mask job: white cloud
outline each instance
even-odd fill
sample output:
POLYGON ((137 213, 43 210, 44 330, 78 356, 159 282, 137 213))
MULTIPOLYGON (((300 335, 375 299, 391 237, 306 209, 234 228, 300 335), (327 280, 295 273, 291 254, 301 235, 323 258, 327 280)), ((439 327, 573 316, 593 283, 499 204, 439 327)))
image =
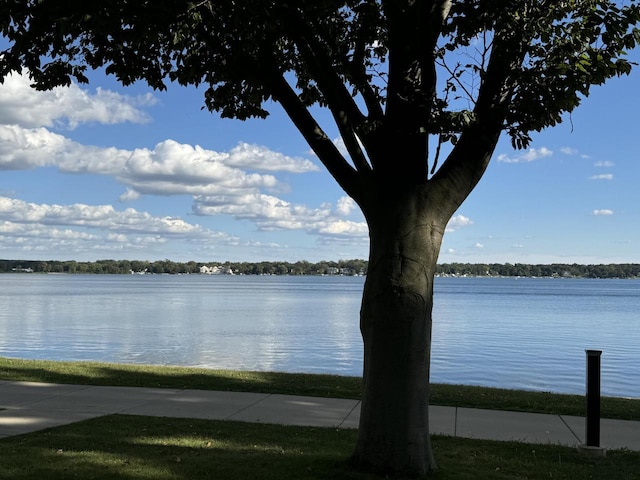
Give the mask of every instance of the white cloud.
MULTIPOLYGON (((0 125, 0 170, 32 169, 42 167, 57 167, 61 172, 109 175, 127 188, 118 200, 122 202, 135 200, 141 195, 191 195, 194 199, 193 212, 206 215, 227 214, 255 222, 260 230, 281 230, 300 229, 329 238, 368 238, 366 222, 345 218, 352 214, 357 204, 348 197, 339 198, 334 211, 329 204, 314 208, 292 204, 264 192, 284 191, 285 187, 273 174, 252 172, 244 169, 281 171, 293 173, 316 171, 317 167, 308 160, 290 157, 260 146, 241 143, 228 152, 218 152, 169 140, 158 143, 153 149, 141 148, 130 150, 89 146, 83 145, 43 128, 26 129, 16 125, 0 125)), ((58 223, 58 217, 67 217, 66 223, 76 226, 99 228, 110 231, 114 227, 109 224, 100 224, 94 218, 101 212, 110 218, 125 217, 116 222, 128 228, 121 227, 116 236, 108 237, 105 241, 123 244, 133 225, 150 225, 150 219, 135 220, 130 209, 118 213, 112 206, 93 207, 83 206, 10 206, 2 211, 1 206, 11 200, 6 198, 0 201, 0 213, 7 215, 10 210, 22 213, 12 217, 48 225, 58 223)), ((128 238, 129 244, 150 243, 149 238, 128 238)), ((157 229, 168 234, 159 224, 169 224, 170 219, 154 220, 157 229)), ((178 227, 173 220, 172 232, 178 227)), ((182 226, 186 228, 190 225, 182 222, 182 226)))
POLYGON ((336 213, 343 216, 348 216, 353 210, 356 206, 355 202, 352 198, 347 196, 344 196, 337 200, 336 209, 336 213))
POLYGON ((107 239, 110 241, 120 243, 127 243, 129 240, 127 236, 123 234, 119 234, 111 233, 107 235, 107 239))
POLYGON ((334 138, 333 142, 335 146, 336 146, 338 150, 343 156, 348 157, 349 155, 346 145, 342 137, 339 137, 335 139, 334 138))
POLYGON ((99 235, 67 229, 41 225, 23 224, 5 221, 0 221, 0 251, 6 251, 15 254, 22 251, 25 255, 30 255, 34 252, 46 252, 50 258, 53 251, 58 251, 63 255, 67 255, 71 252, 77 252, 94 248, 96 244, 105 245, 109 241, 105 239, 101 239, 99 235))
POLYGON ((451 219, 448 223, 445 230, 447 232, 451 232, 455 231, 460 228, 474 224, 469 218, 462 215, 458 214, 451 219))
POLYGON ((364 237, 368 236, 368 228, 365 222, 357 222, 345 220, 332 220, 325 222, 320 222, 314 226, 315 231, 320 234, 327 235, 333 235, 355 237, 364 237))
POLYGON ((345 237, 368 237, 368 227, 364 221, 347 220, 342 218, 350 213, 352 207, 347 196, 338 200, 338 205, 334 210, 330 204, 323 204, 317 208, 310 208, 306 206, 294 204, 270 195, 258 194, 243 195, 225 195, 196 197, 194 205, 194 213, 201 215, 231 215, 237 218, 250 220, 256 224, 260 230, 266 231, 283 230, 304 230, 310 233, 322 235, 345 237))
POLYGON ((157 100, 150 94, 134 97, 122 95, 115 92, 98 88, 93 95, 74 84, 68 87, 57 87, 50 91, 37 91, 30 87, 30 81, 26 75, 12 74, 6 78, 4 84, 0 85, 0 124, 17 124, 27 127, 62 127, 72 129, 83 123, 95 122, 105 124, 113 124, 125 122, 142 123, 150 121, 149 116, 139 108, 153 105, 157 100))
POLYGON ((532 148, 525 152, 515 157, 512 157, 506 154, 502 154, 497 157, 497 161, 504 163, 525 163, 534 161, 542 158, 551 156, 554 153, 546 147, 542 147, 538 149, 532 148))
POLYGON ((479 249, 483 249, 484 247, 484 245, 480 243, 476 242, 474 246, 475 248, 479 249))
POLYGON ((26 129, 13 125, 0 125, 0 170, 24 170, 52 165, 54 161, 53 157, 59 152, 64 151, 65 147, 69 142, 65 137, 50 132, 44 128, 32 129, 26 129))
MULTIPOLYGON (((170 216, 158 217, 130 208, 120 211, 116 210, 110 205, 99 205, 95 206, 83 204, 63 205, 31 203, 16 199, 0 196, 0 222, 4 222, 4 233, 9 233, 12 227, 17 232, 23 232, 25 228, 34 230, 50 227, 56 229, 63 227, 73 229, 74 235, 86 235, 86 232, 105 231, 109 233, 108 239, 115 238, 125 238, 120 235, 139 234, 178 238, 220 238, 222 234, 205 229, 201 226, 188 223, 179 218, 170 216)), ((95 238, 96 233, 91 233, 90 237, 82 238, 95 238)))
POLYGON ((123 202, 132 201, 138 199, 140 196, 140 194, 134 190, 127 188, 126 192, 119 196, 119 201, 123 202))
POLYGON ((612 180, 613 178, 613 174, 600 174, 598 175, 594 175, 590 177, 590 180, 612 180))
POLYGON ((152 96, 132 97, 101 89, 91 94, 74 84, 67 88, 56 88, 51 91, 39 92, 31 88, 27 76, 11 75, 0 88, 0 170, 24 170, 42 167, 57 167, 61 172, 109 175, 127 187, 127 192, 120 197, 121 201, 133 200, 142 193, 161 195, 211 195, 242 192, 254 193, 264 189, 276 191, 286 188, 272 174, 251 173, 257 171, 298 173, 318 171, 318 167, 308 159, 290 157, 263 147, 242 142, 228 152, 218 152, 169 140, 158 143, 153 149, 142 148, 129 150, 82 145, 43 127, 64 126, 71 128, 85 122, 116 123, 125 121, 142 122, 149 119, 137 106, 149 106, 155 101, 152 96))
POLYGON ((55 227, 50 227, 42 225, 35 225, 27 223, 18 223, 7 221, 0 221, 0 236, 27 237, 40 237, 45 236, 51 239, 62 240, 97 240, 99 236, 85 232, 81 232, 68 229, 62 229, 55 227))
POLYGON ((161 246, 172 248, 178 245, 197 250, 232 247, 240 244, 240 238, 225 233, 213 231, 196 224, 190 224, 179 218, 166 216, 158 217, 129 208, 119 211, 108 205, 93 206, 84 204, 62 205, 37 204, 0 196, 0 251, 8 252, 12 255, 36 255, 40 256, 79 259, 84 256, 93 258, 97 255, 120 256, 124 254, 128 257, 137 252, 145 256, 157 251, 160 256, 164 250, 153 250, 161 246))
POLYGON ((563 147, 559 150, 564 154, 569 155, 574 155, 578 153, 578 150, 574 148, 570 147, 563 147))
MULTIPOLYGON (((207 150, 199 146, 195 147, 170 140, 166 140, 156 145, 153 150, 145 149, 137 149, 131 152, 125 152, 126 158, 121 155, 117 165, 111 165, 109 173, 123 183, 138 192, 164 195, 179 194, 204 195, 243 191, 255 191, 259 189, 276 189, 280 184, 274 176, 247 172, 226 164, 228 156, 223 153, 207 150)), ((263 157, 273 154, 278 157, 280 155, 262 147, 261 152, 263 157)), ((94 171, 102 168, 96 161, 86 167, 94 171)))
MULTIPOLYGON (((316 208, 312 208, 302 205, 296 205, 276 197, 264 194, 251 194, 247 195, 234 195, 200 196, 195 198, 193 210, 196 215, 231 215, 238 219, 250 220, 261 230, 265 231, 286 230, 302 230, 325 237, 364 239, 368 239, 368 227, 358 210, 356 219, 349 219, 343 218, 353 214, 353 210, 356 206, 355 202, 348 197, 340 197, 335 208, 328 204, 323 204, 316 208)), ((451 232, 474 223, 469 218, 462 215, 457 215, 450 220, 445 231, 451 232)))
POLYGON ((284 171, 292 173, 302 173, 314 171, 319 171, 319 168, 310 161, 302 158, 294 158, 272 151, 260 146, 241 142, 227 154, 222 154, 221 160, 227 165, 234 167, 248 169, 270 171, 284 171))
MULTIPOLYGON (((219 152, 166 139, 151 148, 125 149, 84 145, 47 129, 53 127, 74 128, 85 122, 113 123, 124 122, 142 122, 150 120, 140 108, 155 103, 153 96, 131 97, 100 89, 91 94, 75 85, 46 92, 38 92, 30 88, 28 77, 13 75, 0 88, 0 170, 26 170, 52 166, 63 173, 104 175, 112 177, 127 188, 118 200, 124 202, 135 200, 142 195, 185 195, 211 199, 207 208, 254 220, 261 230, 302 228, 329 236, 366 235, 366 224, 347 218, 356 205, 347 196, 339 200, 333 212, 328 204, 315 209, 300 205, 292 205, 268 194, 285 191, 288 187, 277 179, 273 172, 300 173, 319 171, 318 167, 308 159, 288 156, 262 146, 241 142, 229 151, 219 152), (224 207, 215 205, 215 201, 225 203, 224 207)), ((130 209, 119 211, 111 206, 31 204, 0 196, 0 221, 6 221, 5 230, 21 224, 20 231, 44 231, 43 238, 53 236, 61 224, 72 233, 92 231, 91 235, 101 235, 100 242, 122 245, 146 245, 164 242, 168 236, 187 239, 215 237, 223 242, 239 244, 238 238, 209 231, 176 218, 156 217, 130 209)))
POLYGON ((610 161, 599 161, 594 163, 594 167, 598 167, 600 168, 604 167, 606 168, 610 168, 615 166, 615 163, 610 161))
POLYGON ((592 213, 595 216, 609 216, 614 214, 614 212, 612 210, 608 209, 595 209, 597 210, 593 210, 592 213))
POLYGON ((158 143, 153 149, 141 148, 133 150, 118 149, 113 147, 105 148, 82 145, 44 128, 28 129, 13 125, 0 125, 0 170, 22 170, 53 165, 63 172, 109 175, 129 188, 122 200, 132 199, 137 194, 174 195, 182 194, 195 195, 216 195, 234 193, 255 193, 262 189, 273 190, 283 189, 283 185, 273 175, 248 172, 233 165, 250 164, 250 157, 256 160, 255 169, 264 169, 273 159, 273 168, 277 167, 282 171, 293 173, 313 171, 317 169, 311 162, 286 156, 263 147, 241 143, 230 152, 218 152, 169 140, 158 143))
POLYGON ((301 205, 295 205, 273 196, 259 193, 241 195, 221 195, 196 197, 194 205, 194 213, 201 215, 216 215, 223 214, 232 215, 240 219, 252 219, 262 230, 286 230, 303 228, 307 222, 315 222, 326 219, 330 214, 330 208, 310 209, 301 205))

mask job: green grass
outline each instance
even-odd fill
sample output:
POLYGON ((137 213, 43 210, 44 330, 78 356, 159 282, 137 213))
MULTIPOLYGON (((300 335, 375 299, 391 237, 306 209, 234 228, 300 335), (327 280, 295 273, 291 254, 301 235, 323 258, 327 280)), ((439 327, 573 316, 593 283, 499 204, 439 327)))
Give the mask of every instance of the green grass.
MULTIPOLYGON (((0 440, 0 478, 16 480, 79 479, 109 480, 113 479, 148 480, 251 479, 261 480, 306 479, 377 479, 381 477, 359 473, 350 469, 347 461, 355 442, 355 431, 185 419, 173 419, 112 415, 35 433, 0 440)), ((530 445, 513 442, 494 442, 435 436, 433 440, 435 454, 441 470, 433 477, 437 480, 488 479, 572 479, 625 480, 640 479, 640 452, 609 451, 606 458, 593 458, 579 454, 575 449, 546 445, 530 445)))
MULTIPOLYGON (((373 480, 383 478, 352 471, 347 462, 355 442, 356 430, 284 426, 216 421, 112 415, 25 435, 0 439, 0 479, 31 480, 66 479, 124 480, 277 479, 301 479, 373 480)), ((360 379, 340 376, 224 371, 189 368, 142 366, 112 364, 18 360, 0 357, 0 380, 229 390, 355 398, 360 397, 360 379)), ((581 455, 575 449, 551 445, 537 445, 433 436, 434 451, 440 470, 432 477, 436 480, 493 479, 497 480, 556 479, 640 480, 640 453, 623 450, 609 451, 605 459, 581 455)), ((432 385, 432 404, 581 415, 584 409, 584 398, 580 396, 451 385, 432 385)), ((640 419, 640 400, 603 398, 603 413, 612 418, 640 419)))
POLYGON ((360 378, 332 375, 316 375, 273 372, 253 372, 180 367, 151 366, 124 364, 115 364, 91 362, 57 362, 51 361, 11 359, 0 356, 0 379, 6 380, 97 385, 169 388, 272 393, 342 398, 359 398, 361 391, 361 382, 360 378))
MULTIPOLYGON (((249 372, 176 367, 147 366, 88 362, 58 362, 35 360, 22 360, 0 357, 0 379, 6 380, 80 384, 178 388, 230 391, 242 391, 359 399, 361 394, 361 378, 329 375, 294 374, 273 372, 249 372)), ((481 408, 583 416, 585 412, 585 396, 455 385, 433 384, 431 395, 431 404, 476 408, 481 408)), ((640 420, 640 399, 628 399, 612 397, 602 397, 601 413, 603 418, 640 420)))
MULTIPOLYGON (((431 404, 486 409, 518 411, 563 415, 586 416, 586 403, 584 395, 571 395, 546 392, 538 392, 471 386, 436 384, 432 386, 431 404)), ((601 417, 606 418, 640 421, 640 399, 635 399, 612 397, 601 397, 601 417)))

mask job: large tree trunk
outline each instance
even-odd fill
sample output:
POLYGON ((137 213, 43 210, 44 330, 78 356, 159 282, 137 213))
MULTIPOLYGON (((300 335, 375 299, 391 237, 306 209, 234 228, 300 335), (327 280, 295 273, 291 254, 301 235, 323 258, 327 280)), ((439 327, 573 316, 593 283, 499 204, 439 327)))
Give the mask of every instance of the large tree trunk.
POLYGON ((363 208, 369 224, 370 236, 370 257, 361 310, 361 330, 364 342, 364 388, 358 440, 353 459, 358 466, 392 474, 425 474, 436 469, 430 443, 428 413, 429 389, 429 375, 434 273, 448 214, 429 200, 425 185, 399 195, 380 194, 374 208, 363 208))

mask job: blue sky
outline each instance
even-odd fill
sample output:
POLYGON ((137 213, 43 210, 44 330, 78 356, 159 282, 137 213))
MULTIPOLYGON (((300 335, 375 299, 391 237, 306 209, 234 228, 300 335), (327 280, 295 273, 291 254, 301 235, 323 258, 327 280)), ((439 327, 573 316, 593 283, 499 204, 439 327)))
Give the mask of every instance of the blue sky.
MULTIPOLYGON (((31 91, 26 78, 15 75, 0 86, 0 258, 76 260, 119 259, 194 261, 331 260, 368 257, 368 236, 363 217, 323 168, 278 106, 272 106, 268 120, 239 121, 223 119, 202 109, 202 91, 170 84, 167 92, 154 92, 142 85, 125 88, 99 73, 92 73, 90 85, 45 92, 31 91)), ((606 86, 593 88, 592 95, 560 126, 535 135, 529 151, 513 151, 507 137, 502 138, 485 177, 451 221, 441 251, 440 262, 498 263, 640 263, 639 153, 640 149, 640 71, 634 71, 631 76, 611 80, 606 86)))

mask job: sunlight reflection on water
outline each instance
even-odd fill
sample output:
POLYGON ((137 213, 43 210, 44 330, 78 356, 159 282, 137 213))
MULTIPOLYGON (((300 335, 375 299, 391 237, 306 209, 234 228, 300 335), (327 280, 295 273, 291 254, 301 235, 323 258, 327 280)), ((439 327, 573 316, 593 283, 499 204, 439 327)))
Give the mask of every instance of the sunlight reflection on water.
MULTIPOLYGON (((362 368, 362 344, 357 321, 364 278, 340 277, 290 277, 168 276, 0 275, 0 355, 11 357, 195 366, 214 368, 291 371, 360 375, 362 368)), ((640 280, 609 280, 467 278, 436 278, 432 356, 432 381, 578 393, 584 393, 585 348, 602 349, 602 394, 640 397, 640 356, 636 345, 640 335, 640 280)))

